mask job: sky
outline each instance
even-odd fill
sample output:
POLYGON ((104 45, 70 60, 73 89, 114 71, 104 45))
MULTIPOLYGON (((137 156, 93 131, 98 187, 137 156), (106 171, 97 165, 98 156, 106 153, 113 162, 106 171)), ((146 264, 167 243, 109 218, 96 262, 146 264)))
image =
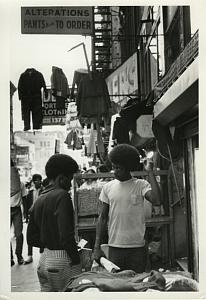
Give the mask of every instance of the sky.
MULTIPOLYGON (((24 1, 13 0, 10 4, 10 35, 9 40, 10 44, 9 55, 9 78, 17 88, 20 75, 28 68, 32 67, 41 72, 43 75, 47 86, 51 86, 50 79, 52 72, 52 66, 56 66, 62 69, 66 76, 70 86, 72 83, 73 75, 75 70, 81 68, 86 68, 86 61, 83 50, 83 47, 81 46, 69 52, 68 50, 82 42, 84 42, 86 47, 89 63, 91 63, 91 37, 89 36, 74 35, 36 34, 21 34, 21 6, 68 6, 68 1, 24 1)), ((14 131, 23 129, 23 124, 21 117, 20 101, 18 99, 18 93, 16 92, 13 97, 14 111, 14 131)), ((52 125, 46 129, 54 129, 52 125)))

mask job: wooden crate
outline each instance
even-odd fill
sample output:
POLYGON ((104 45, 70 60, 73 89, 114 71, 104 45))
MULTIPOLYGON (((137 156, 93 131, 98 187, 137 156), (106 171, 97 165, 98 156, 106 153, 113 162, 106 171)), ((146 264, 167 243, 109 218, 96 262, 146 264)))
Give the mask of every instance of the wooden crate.
POLYGON ((79 189, 77 192, 77 208, 78 216, 80 217, 85 216, 98 215, 99 209, 99 199, 100 191, 102 190, 94 188, 96 189, 79 189))

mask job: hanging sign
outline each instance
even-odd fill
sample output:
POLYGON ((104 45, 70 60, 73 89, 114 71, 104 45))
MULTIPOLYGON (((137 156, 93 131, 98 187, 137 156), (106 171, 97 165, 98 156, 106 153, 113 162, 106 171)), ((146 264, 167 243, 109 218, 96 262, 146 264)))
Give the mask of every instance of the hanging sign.
POLYGON ((152 129, 152 124, 153 116, 151 115, 141 115, 136 121, 136 132, 140 137, 145 138, 153 138, 154 136, 152 129))
POLYGON ((53 6, 39 7, 33 6, 31 7, 21 7, 21 34, 62 34, 85 35, 92 35, 93 31, 93 6, 76 6, 78 7, 70 6, 53 6))
POLYGON ((69 103, 68 100, 65 100, 65 107, 61 109, 57 109, 56 106, 56 98, 53 96, 52 95, 51 89, 48 89, 48 99, 45 99, 44 95, 43 98, 43 126, 52 125, 65 125, 66 120, 66 116, 68 104, 69 103))
POLYGON ((19 164, 23 164, 28 162, 29 160, 29 147, 27 146, 16 146, 16 155, 17 163, 19 164))
POLYGON ((128 102, 128 97, 125 95, 134 95, 134 97, 137 97, 138 87, 138 74, 137 65, 138 67, 137 60, 137 53, 135 53, 116 70, 106 78, 106 82, 108 87, 109 92, 111 101, 113 101, 116 103, 120 103, 120 101, 122 106, 126 103, 124 101, 128 102))

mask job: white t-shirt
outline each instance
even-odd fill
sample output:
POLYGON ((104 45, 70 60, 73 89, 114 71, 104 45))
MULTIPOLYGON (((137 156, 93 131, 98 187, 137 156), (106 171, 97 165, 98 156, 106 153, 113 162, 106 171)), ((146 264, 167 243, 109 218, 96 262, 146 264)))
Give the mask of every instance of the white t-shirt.
POLYGON ((99 198, 103 202, 109 204, 109 221, 108 225, 109 235, 109 246, 115 247, 128 248, 139 247, 143 247, 145 243, 144 239, 145 229, 144 202, 144 197, 147 191, 151 190, 151 187, 148 181, 141 179, 132 178, 128 180, 123 182, 115 179, 105 184, 103 187, 99 198))

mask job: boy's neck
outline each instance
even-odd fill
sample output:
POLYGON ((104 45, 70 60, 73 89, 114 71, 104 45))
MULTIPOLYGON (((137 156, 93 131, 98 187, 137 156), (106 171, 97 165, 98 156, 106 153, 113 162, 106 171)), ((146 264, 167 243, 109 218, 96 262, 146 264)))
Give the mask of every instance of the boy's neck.
POLYGON ((122 182, 129 180, 132 178, 131 174, 129 172, 129 174, 125 176, 125 177, 120 180, 122 182))

